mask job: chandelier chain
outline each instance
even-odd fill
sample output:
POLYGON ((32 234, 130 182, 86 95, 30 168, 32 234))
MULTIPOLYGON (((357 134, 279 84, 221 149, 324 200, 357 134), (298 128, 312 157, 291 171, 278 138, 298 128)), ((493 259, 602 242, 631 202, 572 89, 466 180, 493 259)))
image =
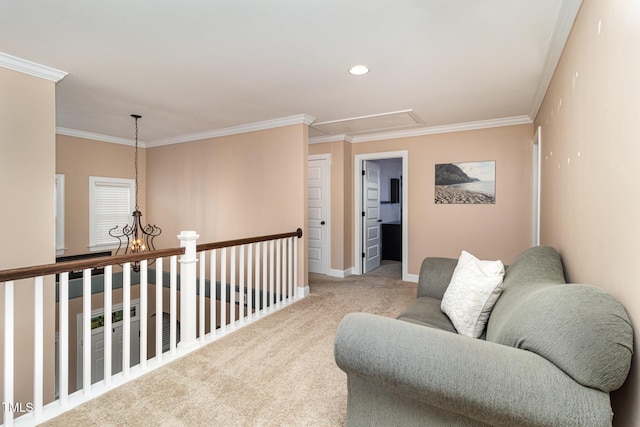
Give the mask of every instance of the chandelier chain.
POLYGON ((138 119, 139 118, 135 117, 135 165, 134 163, 135 169, 135 210, 139 210, 138 201, 138 119))

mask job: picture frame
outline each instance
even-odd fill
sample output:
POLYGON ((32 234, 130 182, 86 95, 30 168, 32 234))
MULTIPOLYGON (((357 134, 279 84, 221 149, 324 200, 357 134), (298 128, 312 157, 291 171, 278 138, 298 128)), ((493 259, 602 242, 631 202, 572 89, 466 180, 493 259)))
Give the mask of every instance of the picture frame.
POLYGON ((496 161, 478 161, 476 162, 446 163, 435 165, 435 183, 434 200, 435 204, 495 204, 496 190, 496 161))

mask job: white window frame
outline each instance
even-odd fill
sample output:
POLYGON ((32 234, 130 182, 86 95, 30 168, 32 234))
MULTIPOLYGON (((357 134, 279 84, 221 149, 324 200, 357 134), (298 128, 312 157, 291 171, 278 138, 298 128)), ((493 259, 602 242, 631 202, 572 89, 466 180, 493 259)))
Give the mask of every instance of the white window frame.
POLYGON ((67 248, 65 246, 65 239, 64 228, 65 222, 64 212, 65 198, 65 174, 55 174, 54 199, 54 212, 56 225, 55 232, 56 255, 62 255, 67 248))
POLYGON ((100 236, 96 226, 96 219, 98 215, 96 203, 97 195, 97 188, 101 186, 126 187, 129 189, 129 197, 127 209, 126 221, 124 221, 124 210, 122 219, 113 225, 123 226, 131 223, 131 217, 132 213, 135 208, 135 179, 89 176, 89 183, 89 251, 98 251, 118 248, 119 243, 117 239, 110 239, 105 236, 100 236))

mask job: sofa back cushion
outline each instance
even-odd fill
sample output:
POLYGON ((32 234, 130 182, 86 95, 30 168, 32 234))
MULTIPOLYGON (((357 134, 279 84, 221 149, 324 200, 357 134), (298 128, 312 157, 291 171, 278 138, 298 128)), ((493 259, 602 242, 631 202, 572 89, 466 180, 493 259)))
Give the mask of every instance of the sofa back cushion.
POLYGON ((441 300, 450 282, 453 273, 457 264, 458 260, 453 258, 428 257, 423 260, 420 272, 417 293, 417 297, 429 297, 441 300))
POLYGON ((564 273, 560 256, 556 249, 550 246, 534 246, 522 252, 507 269, 505 276, 506 287, 513 283, 512 289, 515 286, 525 286, 530 284, 553 283, 565 283, 564 273))
POLYGON ((486 339, 490 341, 496 341, 495 337, 501 335, 501 329, 509 325, 511 316, 516 312, 518 302, 528 299, 528 294, 542 285, 565 283, 564 274, 559 254, 552 246, 537 246, 523 251, 507 269, 503 281, 503 292, 495 304, 488 322, 486 332, 486 339))

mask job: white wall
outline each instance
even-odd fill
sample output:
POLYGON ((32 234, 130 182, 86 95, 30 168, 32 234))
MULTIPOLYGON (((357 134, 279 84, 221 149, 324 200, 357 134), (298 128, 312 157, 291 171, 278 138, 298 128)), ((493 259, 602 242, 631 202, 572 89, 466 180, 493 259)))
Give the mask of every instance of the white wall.
POLYGON ((381 166, 381 180, 380 184, 381 206, 381 218, 383 223, 393 222, 401 220, 401 203, 383 203, 390 201, 390 180, 393 178, 400 179, 402 172, 402 159, 397 158, 395 159, 386 159, 373 161, 381 166))

